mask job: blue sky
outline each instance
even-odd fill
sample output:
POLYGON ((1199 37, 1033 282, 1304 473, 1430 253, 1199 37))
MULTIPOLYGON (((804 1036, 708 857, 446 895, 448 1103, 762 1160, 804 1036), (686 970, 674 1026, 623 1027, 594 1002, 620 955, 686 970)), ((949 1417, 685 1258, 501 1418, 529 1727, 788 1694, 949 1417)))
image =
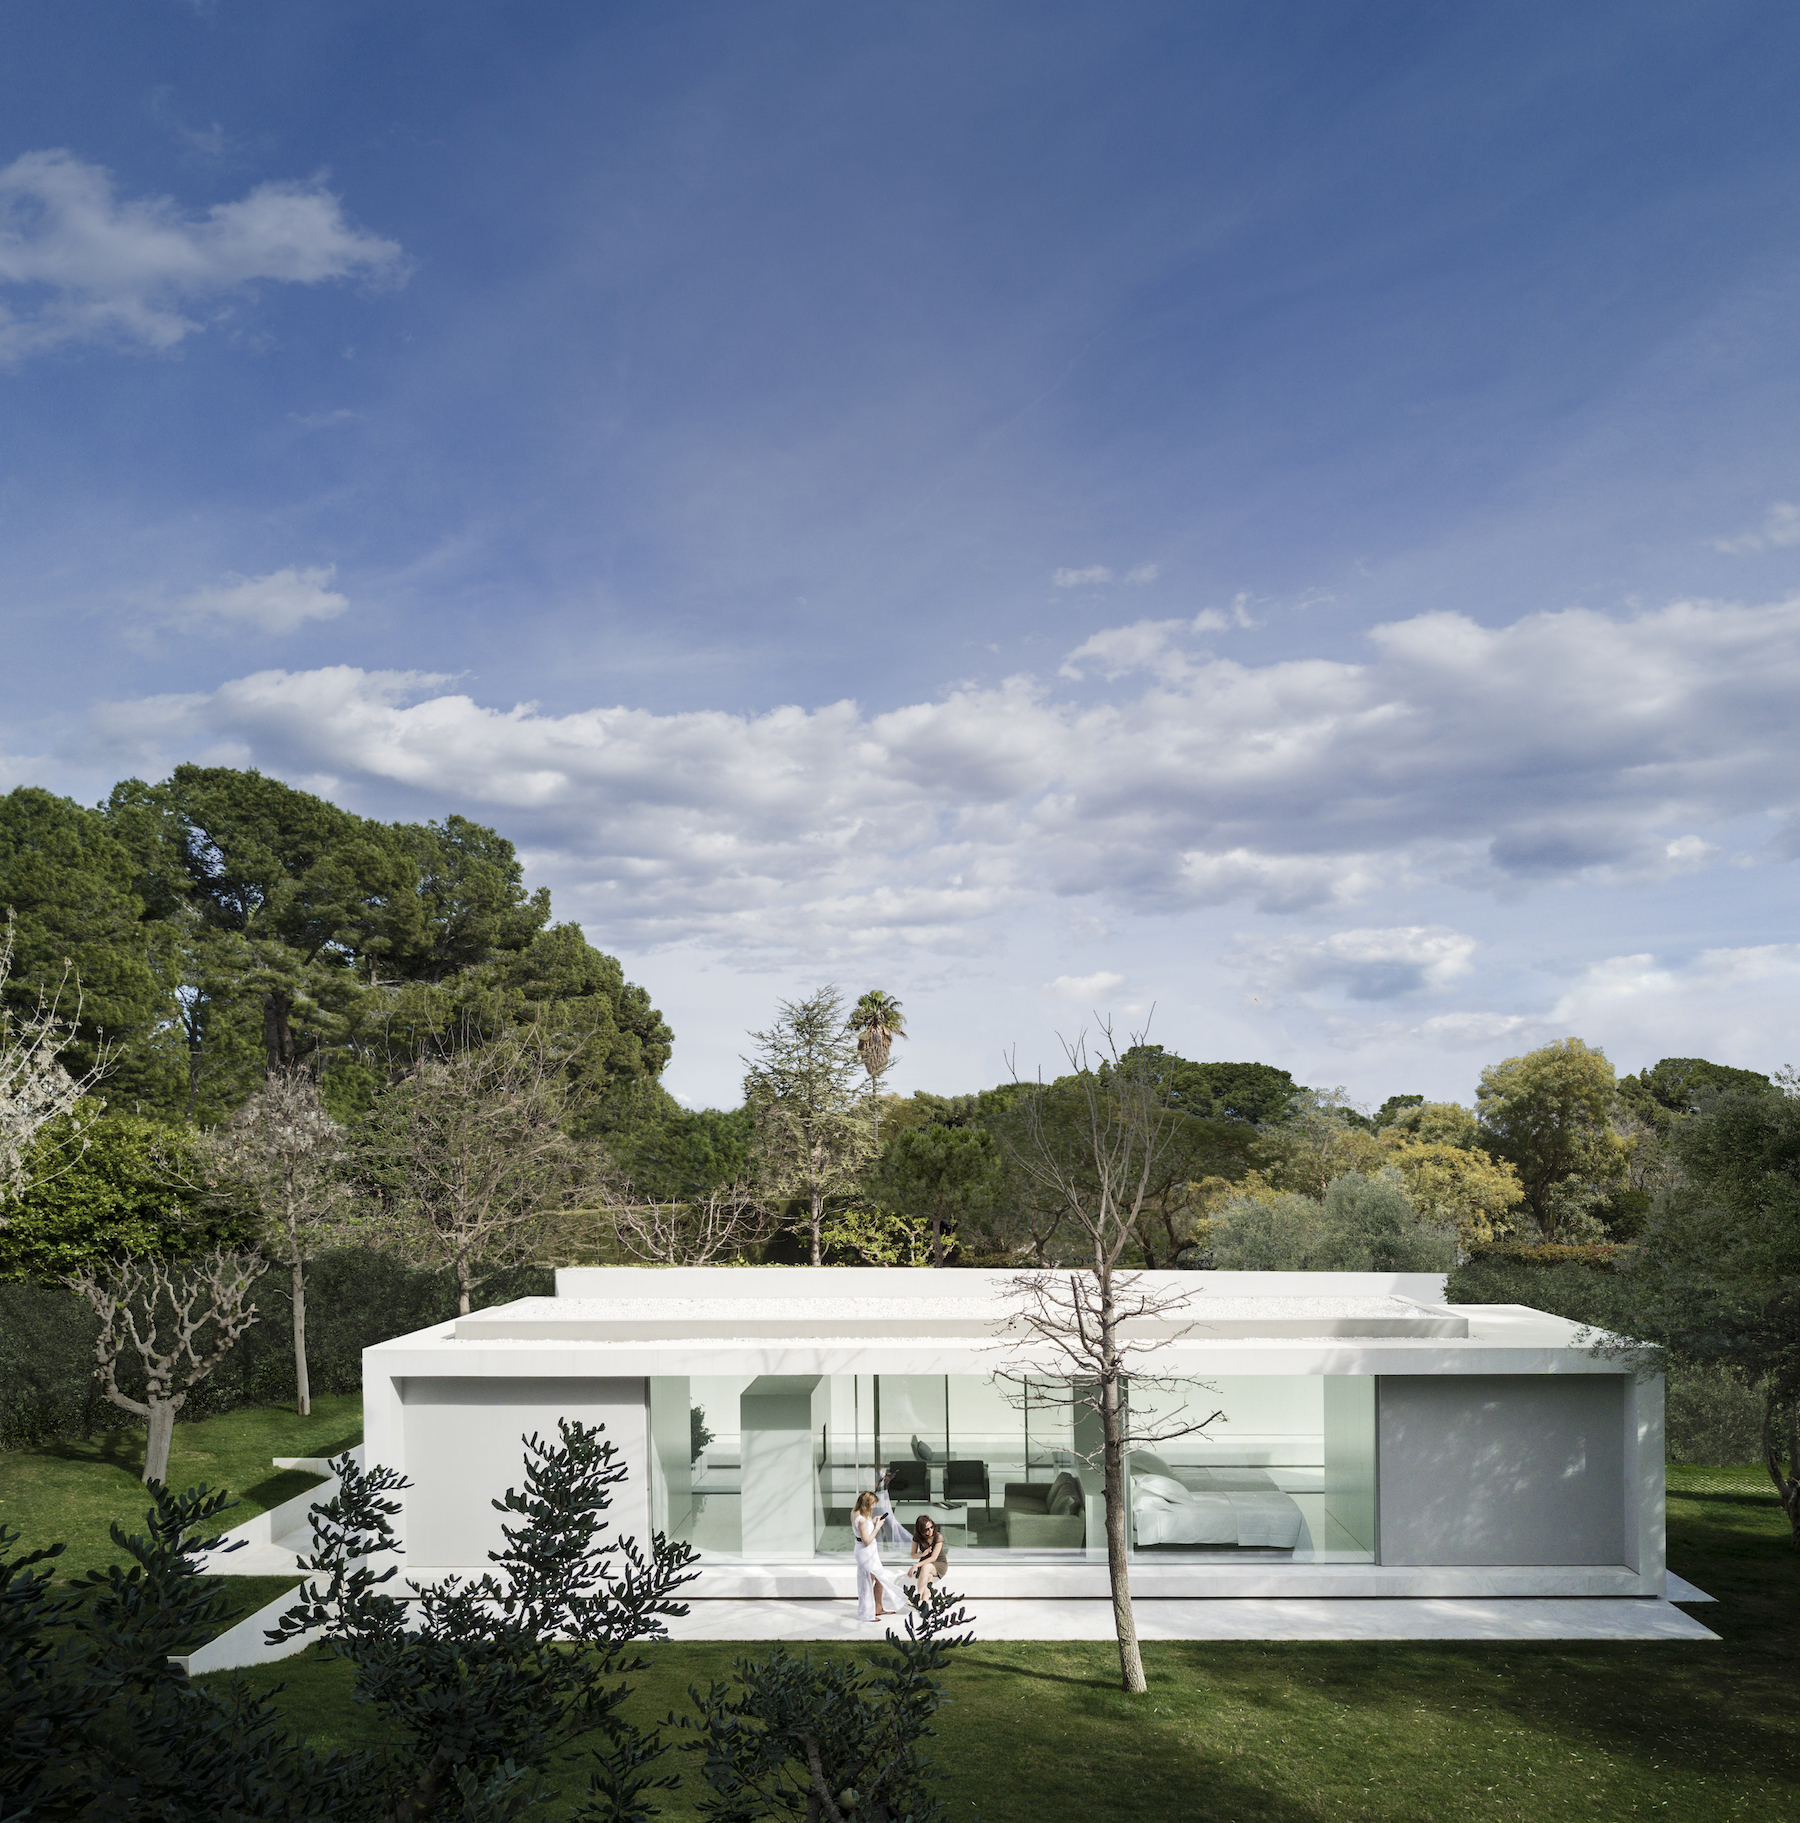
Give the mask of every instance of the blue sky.
POLYGON ((1769 5, 680 5, 63 4, 13 7, 0 83, 0 784, 38 782, 83 798, 190 757, 257 765, 373 815, 474 814, 518 839, 532 875, 651 991, 678 1032, 669 1086, 693 1101, 735 1099, 743 1030, 818 981, 896 991, 914 1019, 899 1086, 968 1088, 1055 1061, 1057 1037, 1107 1012, 1196 1057, 1258 1057, 1371 1101, 1407 1089, 1467 1098, 1482 1063, 1573 1030, 1631 1069, 1669 1053, 1781 1066, 1796 997, 1794 692, 1800 683, 1800 141, 1791 129, 1800 21, 1769 5))

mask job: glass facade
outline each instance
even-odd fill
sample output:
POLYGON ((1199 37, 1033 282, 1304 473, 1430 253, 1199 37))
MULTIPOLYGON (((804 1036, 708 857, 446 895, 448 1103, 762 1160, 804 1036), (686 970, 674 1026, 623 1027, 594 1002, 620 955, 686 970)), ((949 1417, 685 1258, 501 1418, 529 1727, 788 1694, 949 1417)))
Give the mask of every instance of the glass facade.
MULTIPOLYGON (((892 1502, 903 1525, 929 1511, 944 1529, 952 1558, 1078 1560, 1105 1556, 1098 1417, 1067 1382, 1002 1383, 980 1376, 878 1375, 655 1378, 650 1381, 653 1524, 715 1559, 776 1563, 851 1553, 851 1507, 883 1468, 898 1471, 892 1502)), ((1133 1429, 1138 1435, 1202 1427, 1133 1452, 1127 1473, 1131 1547, 1138 1560, 1255 1558, 1286 1562, 1373 1562, 1375 1532, 1375 1382, 1368 1376, 1230 1376, 1192 1382, 1138 1383, 1131 1391, 1133 1429)))

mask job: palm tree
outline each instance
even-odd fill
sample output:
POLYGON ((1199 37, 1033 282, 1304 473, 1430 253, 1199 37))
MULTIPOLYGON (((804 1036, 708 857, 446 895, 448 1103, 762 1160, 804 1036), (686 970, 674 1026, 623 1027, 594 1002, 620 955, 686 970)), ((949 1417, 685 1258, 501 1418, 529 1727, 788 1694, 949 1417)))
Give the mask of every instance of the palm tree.
POLYGON ((900 1002, 882 990, 876 989, 864 993, 855 1004, 847 1022, 849 1030, 856 1034, 857 1049, 870 1080, 872 1101, 878 1093, 880 1081, 888 1065, 892 1041, 896 1036, 905 1036, 905 1020, 900 1002))

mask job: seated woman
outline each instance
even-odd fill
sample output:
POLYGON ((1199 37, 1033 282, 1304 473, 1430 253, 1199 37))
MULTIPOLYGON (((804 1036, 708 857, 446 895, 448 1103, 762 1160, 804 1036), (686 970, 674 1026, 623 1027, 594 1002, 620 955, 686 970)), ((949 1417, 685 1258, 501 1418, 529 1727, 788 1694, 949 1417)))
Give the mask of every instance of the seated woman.
POLYGON ((948 1561, 946 1541, 943 1532, 928 1514, 921 1514, 914 1524, 909 1577, 914 1584, 921 1601, 928 1601, 931 1583, 944 1577, 948 1561))

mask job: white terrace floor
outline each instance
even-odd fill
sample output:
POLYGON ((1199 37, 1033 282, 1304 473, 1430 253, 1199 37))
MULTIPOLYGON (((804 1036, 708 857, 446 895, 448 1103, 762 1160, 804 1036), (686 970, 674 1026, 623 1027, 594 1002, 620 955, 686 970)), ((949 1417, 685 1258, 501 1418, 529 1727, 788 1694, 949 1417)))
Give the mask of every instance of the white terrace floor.
MULTIPOLYGON (((1643 1598, 1277 1599, 1141 1599, 1133 1603, 1139 1635, 1143 1640, 1488 1640, 1714 1640, 1717 1636, 1670 1601, 1643 1598)), ((701 1600, 692 1601, 688 1616, 670 1622, 671 1637, 681 1640, 806 1641, 879 1640, 885 1625, 858 1622, 854 1602, 842 1600, 701 1600)), ((1111 1606, 1104 1600, 1041 1601, 1015 1599, 968 1603, 977 1638, 1001 1640, 1107 1640, 1113 1637, 1111 1606)), ((1683 1600, 1710 1600, 1683 1583, 1675 1592, 1683 1600)))

